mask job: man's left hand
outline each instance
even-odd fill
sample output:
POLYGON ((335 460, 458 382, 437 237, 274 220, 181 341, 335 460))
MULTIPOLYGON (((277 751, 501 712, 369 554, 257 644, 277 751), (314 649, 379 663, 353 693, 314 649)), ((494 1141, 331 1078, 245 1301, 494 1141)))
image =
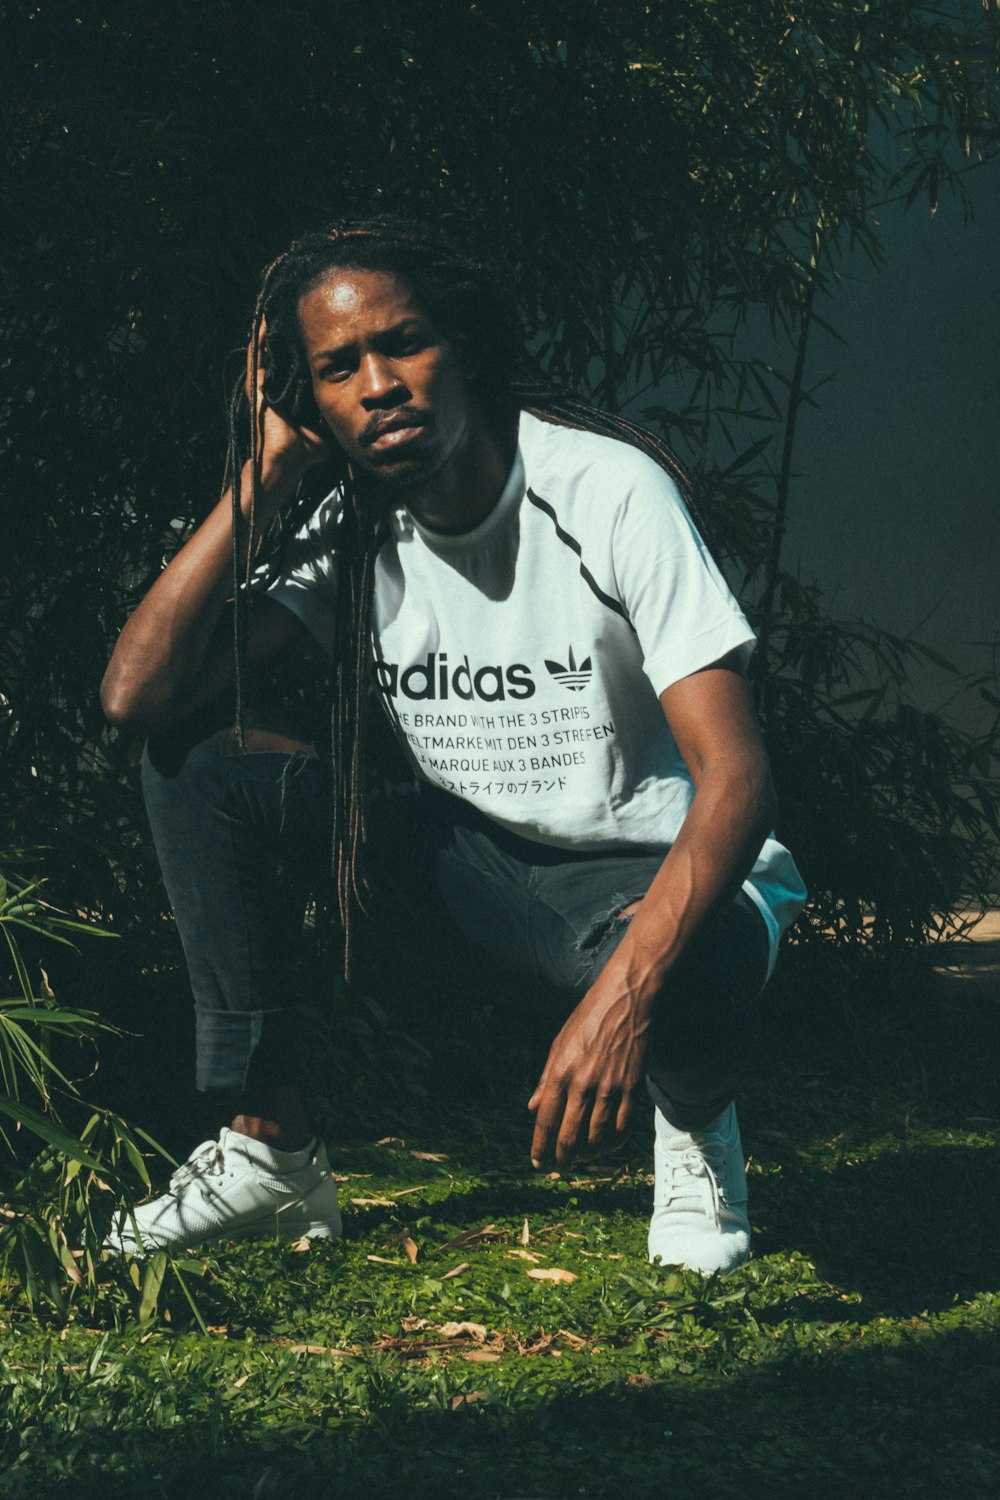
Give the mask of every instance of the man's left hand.
POLYGON ((531 1151, 532 1164, 537 1167, 553 1159, 559 1168, 567 1168, 580 1157, 595 1155, 617 1142, 627 1130, 635 1096, 644 1076, 651 1011, 630 986, 612 982, 605 970, 578 1005, 553 1042, 543 1073, 527 1107, 536 1115, 531 1151))

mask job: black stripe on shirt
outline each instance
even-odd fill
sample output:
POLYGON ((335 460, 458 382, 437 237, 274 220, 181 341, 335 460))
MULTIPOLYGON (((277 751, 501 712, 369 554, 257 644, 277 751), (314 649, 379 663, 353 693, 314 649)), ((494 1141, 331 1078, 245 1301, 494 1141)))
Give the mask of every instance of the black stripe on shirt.
POLYGON ((581 546, 577 539, 569 533, 560 525, 554 508, 528 488, 527 499, 551 519, 558 539, 571 549, 578 557, 580 575, 598 600, 619 616, 634 630, 632 623, 620 601, 605 593, 599 586, 597 582, 584 563, 581 546))

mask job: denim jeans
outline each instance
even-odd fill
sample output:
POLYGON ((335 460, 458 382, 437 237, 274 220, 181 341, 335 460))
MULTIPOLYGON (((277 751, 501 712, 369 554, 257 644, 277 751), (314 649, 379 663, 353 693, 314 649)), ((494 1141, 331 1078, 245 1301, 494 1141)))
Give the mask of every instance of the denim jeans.
MULTIPOLYGON (((329 769, 315 753, 230 753, 230 733, 220 729, 201 738, 191 731, 157 737, 146 747, 143 788, 159 860, 185 953, 195 1002, 198 1088, 236 1091, 253 1083, 293 1082, 297 1071, 292 958, 306 890, 329 867, 329 769)), ((558 849, 523 840, 442 791, 411 787, 403 794, 381 798, 372 809, 376 886, 395 919, 379 932, 379 943, 464 945, 483 965, 552 990, 567 1015, 598 975, 629 923, 619 913, 644 895, 662 863, 663 852, 593 852, 558 849)), ((648 1056, 648 1073, 657 1101, 673 1124, 688 1130, 704 1125, 728 1103, 741 1076, 756 1027, 756 1000, 767 972, 768 940, 763 918, 741 892, 704 925, 671 974, 659 1004, 648 1056)))

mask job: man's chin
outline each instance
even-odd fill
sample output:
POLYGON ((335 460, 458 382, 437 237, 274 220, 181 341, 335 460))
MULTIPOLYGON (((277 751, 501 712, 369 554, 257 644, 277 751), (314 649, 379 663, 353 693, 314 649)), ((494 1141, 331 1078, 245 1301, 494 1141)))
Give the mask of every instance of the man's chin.
POLYGON ((426 482, 441 467, 432 454, 418 453, 380 456, 379 461, 374 463, 369 460, 364 464, 365 471, 379 484, 393 491, 407 491, 426 482))

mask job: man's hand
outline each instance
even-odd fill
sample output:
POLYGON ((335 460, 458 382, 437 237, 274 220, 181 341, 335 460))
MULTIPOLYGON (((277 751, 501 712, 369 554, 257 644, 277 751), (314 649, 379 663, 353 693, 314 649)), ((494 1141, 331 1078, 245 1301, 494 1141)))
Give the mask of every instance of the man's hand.
POLYGON ((264 394, 266 371, 266 319, 260 326, 255 392, 252 387, 254 373, 250 347, 247 352, 246 389, 247 399, 254 407, 261 443, 261 460, 265 485, 272 474, 281 475, 285 482, 275 486, 275 499, 284 500, 288 490, 288 479, 292 480, 292 487, 306 471, 324 461, 330 455, 330 446, 323 434, 303 425, 296 424, 267 403, 264 394))
POLYGON ((635 985, 613 972, 620 967, 612 960, 567 1020, 552 1044, 543 1073, 527 1107, 536 1115, 531 1151, 532 1164, 537 1167, 553 1159, 558 1167, 566 1168, 581 1157, 593 1155, 617 1142, 627 1130, 636 1093, 643 1080, 652 1010, 635 985))
POLYGON ((681 829, 613 955, 555 1039, 539 1083, 528 1105, 537 1117, 531 1151, 533 1165, 554 1159, 559 1168, 613 1144, 626 1131, 635 1095, 642 1080, 651 1024, 670 974, 686 946, 720 901, 729 899, 750 870, 774 816, 774 800, 764 747, 735 652, 671 686, 660 696, 664 714, 695 785, 695 795, 681 829))

